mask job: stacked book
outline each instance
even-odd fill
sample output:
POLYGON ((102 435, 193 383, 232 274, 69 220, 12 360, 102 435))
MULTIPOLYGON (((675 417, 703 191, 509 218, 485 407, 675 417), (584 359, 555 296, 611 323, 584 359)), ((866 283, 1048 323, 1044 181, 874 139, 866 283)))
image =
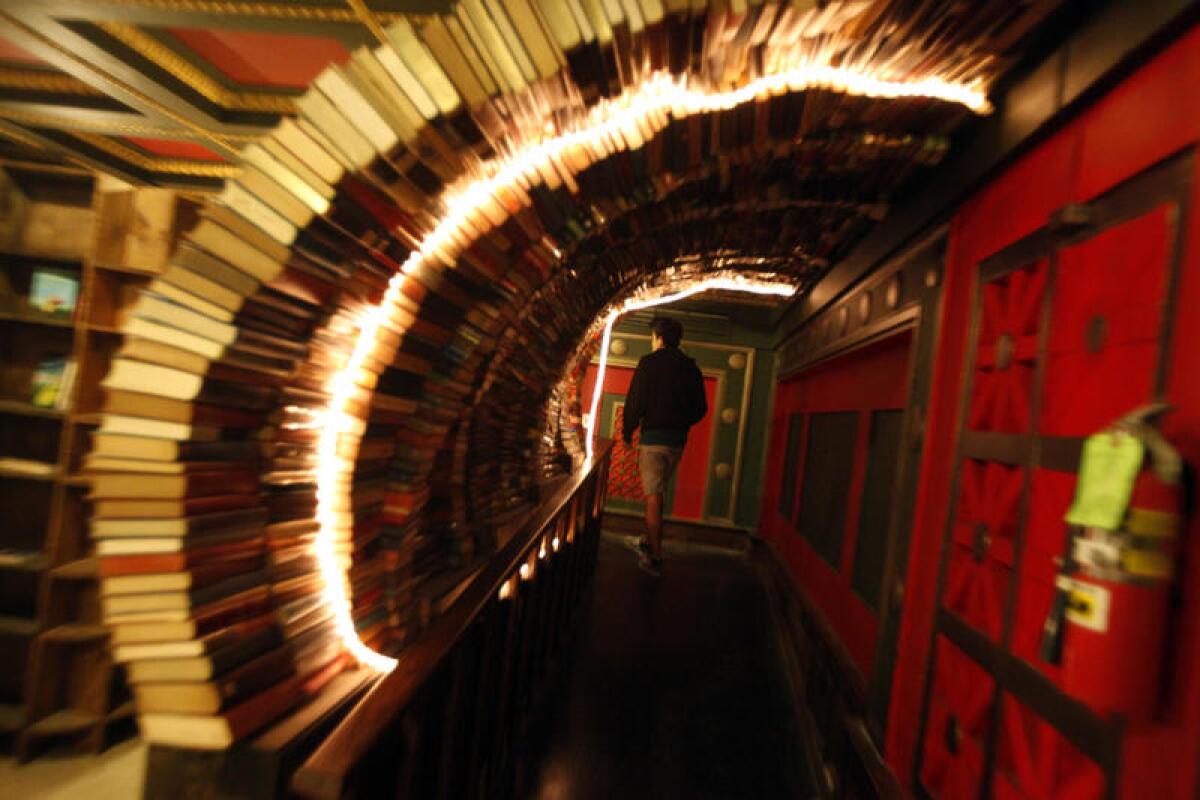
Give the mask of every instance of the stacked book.
POLYGON ((725 91, 794 67, 835 64, 910 80, 939 76, 967 84, 990 77, 1012 25, 1003 3, 984 4, 967 25, 935 26, 940 14, 969 14, 950 0, 911 5, 892 2, 699 3, 682 0, 460 0, 448 12, 392 22, 383 42, 325 70, 296 104, 299 113, 242 151, 241 174, 225 186, 123 322, 126 339, 106 380, 104 415, 88 467, 95 476, 93 524, 116 655, 128 666, 149 740, 221 748, 281 715, 342 667, 346 613, 357 640, 394 653, 455 596, 492 537, 538 499, 539 487, 582 459, 579 386, 582 366, 594 351, 595 316, 659 272, 679 279, 719 267, 807 281, 857 241, 913 171, 939 161, 947 146, 941 133, 969 113, 962 105, 917 97, 871 101, 830 85, 773 88, 724 106, 665 105, 627 115, 600 134, 555 140, 588 128, 606 97, 628 112, 648 78, 703 92, 725 91), (330 579, 349 597, 349 609, 330 605, 330 579), (329 539, 331 565, 318 560, 317 537, 329 539), (535 146, 537 158, 502 161, 535 146))
POLYGON ((211 205, 164 272, 152 281, 132 306, 124 327, 127 335, 102 383, 105 394, 102 419, 84 466, 91 474, 92 534, 100 561, 102 615, 112 633, 113 659, 123 664, 137 701, 144 732, 150 740, 220 748, 278 716, 329 677, 343 656, 311 591, 277 592, 275 578, 296 549, 281 546, 278 510, 265 502, 260 480, 268 454, 259 435, 305 347, 296 343, 317 321, 320 308, 312 290, 332 280, 226 208, 211 205))

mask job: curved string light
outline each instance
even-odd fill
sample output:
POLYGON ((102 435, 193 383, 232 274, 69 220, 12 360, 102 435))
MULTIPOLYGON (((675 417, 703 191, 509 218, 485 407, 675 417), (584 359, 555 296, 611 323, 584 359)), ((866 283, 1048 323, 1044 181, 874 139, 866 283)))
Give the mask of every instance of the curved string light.
POLYGON ((609 312, 605 321, 600 347, 599 362, 587 424, 586 451, 586 463, 591 464, 594 453, 594 441, 597 428, 597 410, 602 396, 612 331, 619 317, 630 312, 672 303, 711 290, 719 290, 785 297, 791 297, 797 288, 789 283, 758 281, 735 277, 714 277, 698 280, 684 289, 671 293, 648 298, 630 299, 609 312))
MULTIPOLYGON (((546 182, 545 176, 565 175, 561 165, 578 164, 581 151, 588 163, 612 151, 616 141, 634 150, 646 143, 644 132, 661 130, 671 118, 730 109, 760 97, 815 88, 880 99, 923 97, 959 104, 983 115, 992 109, 980 84, 956 84, 936 77, 910 82, 886 79, 855 68, 806 63, 765 76, 736 89, 719 91, 697 88, 667 74, 656 74, 635 89, 593 107, 575 128, 525 146, 513 154, 483 164, 481 176, 446 191, 446 213, 391 278, 380 304, 360 314, 357 339, 346 363, 328 382, 331 398, 324 413, 317 448, 317 518, 319 526, 314 549, 326 587, 324 596, 333 609, 338 634, 349 652, 364 665, 385 673, 394 668, 397 660, 372 650, 360 639, 355 628, 343 559, 337 551, 338 535, 348 527, 339 510, 348 491, 355 458, 339 455, 339 443, 350 445, 343 452, 355 452, 366 425, 347 411, 363 369, 376 348, 377 334, 398 302, 406 279, 425 260, 435 260, 452 268, 468 235, 483 235, 510 216, 497 197, 524 196, 521 186, 546 182)), ((669 302, 712 288, 782 295, 786 285, 760 285, 728 279, 732 285, 701 283, 650 304, 669 302)), ((616 313, 606 322, 601 359, 602 369, 616 313)), ((593 452, 595 396, 592 423, 588 429, 587 449, 589 461, 593 452)), ((786 284, 787 295, 795 289, 786 284)))

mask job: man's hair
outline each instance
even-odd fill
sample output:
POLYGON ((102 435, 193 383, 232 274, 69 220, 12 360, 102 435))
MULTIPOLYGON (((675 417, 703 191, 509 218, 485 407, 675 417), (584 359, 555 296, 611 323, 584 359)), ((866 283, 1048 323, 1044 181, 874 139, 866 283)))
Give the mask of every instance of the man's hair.
POLYGON ((683 335, 683 326, 676 320, 664 317, 655 317, 651 323, 651 330, 655 334, 662 340, 665 346, 670 347, 678 347, 683 335))

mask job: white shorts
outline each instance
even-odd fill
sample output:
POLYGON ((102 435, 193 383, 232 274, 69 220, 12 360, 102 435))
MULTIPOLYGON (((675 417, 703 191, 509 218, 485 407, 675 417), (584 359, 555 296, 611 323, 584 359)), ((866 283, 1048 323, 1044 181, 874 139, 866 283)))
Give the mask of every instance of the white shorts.
POLYGON ((675 447, 664 445, 639 445, 639 468, 645 495, 662 494, 665 490, 666 485, 673 474, 680 460, 684 447, 675 447))

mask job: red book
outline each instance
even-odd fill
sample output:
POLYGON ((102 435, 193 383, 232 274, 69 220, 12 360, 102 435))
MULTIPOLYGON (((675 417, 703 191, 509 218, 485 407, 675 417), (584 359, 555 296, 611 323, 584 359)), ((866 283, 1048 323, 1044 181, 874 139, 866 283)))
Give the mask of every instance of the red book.
POLYGON ((294 677, 279 683, 220 714, 210 716, 190 714, 144 714, 139 719, 142 735, 148 742, 186 748, 221 750, 261 728, 298 704, 303 697, 301 678, 294 677))
POLYGON ((185 620, 154 620, 130 622, 118 622, 109 625, 111 635, 110 642, 112 646, 137 643, 175 641, 200 638, 261 615, 270 610, 269 598, 266 591, 252 594, 239 602, 222 601, 193 611, 185 620))
POLYGON ((194 566, 186 570, 159 572, 144 572, 120 575, 110 575, 103 578, 101 590, 102 595, 116 595, 186 591, 192 591, 206 587, 232 577, 262 569, 264 562, 263 554, 257 550, 239 558, 231 558, 194 566))
POLYGON ((100 577, 176 572, 199 569, 205 565, 230 560, 243 560, 263 553, 263 541, 261 537, 251 539, 234 541, 196 549, 154 554, 135 554, 100 558, 100 577))
POLYGON ((92 480, 91 497, 97 499, 123 498, 166 499, 181 499, 217 495, 255 493, 258 489, 258 473, 252 470, 207 470, 203 464, 196 464, 197 471, 176 475, 128 473, 104 473, 96 475, 92 480))

